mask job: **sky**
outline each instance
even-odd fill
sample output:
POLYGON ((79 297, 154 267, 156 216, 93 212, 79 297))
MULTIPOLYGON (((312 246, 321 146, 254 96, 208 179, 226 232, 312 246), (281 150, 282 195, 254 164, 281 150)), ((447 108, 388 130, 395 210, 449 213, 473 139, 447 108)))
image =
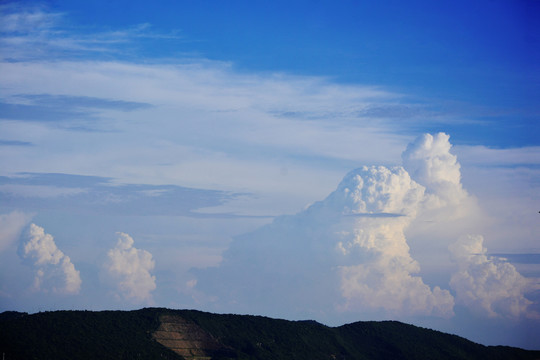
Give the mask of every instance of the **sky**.
POLYGON ((0 1, 0 309, 33 312, 67 309, 135 309, 152 306, 268 316, 292 320, 311 319, 333 326, 364 320, 397 320, 463 336, 480 344, 540 348, 540 224, 540 47, 539 2, 530 0, 465 2, 257 1, 84 1, 0 1))

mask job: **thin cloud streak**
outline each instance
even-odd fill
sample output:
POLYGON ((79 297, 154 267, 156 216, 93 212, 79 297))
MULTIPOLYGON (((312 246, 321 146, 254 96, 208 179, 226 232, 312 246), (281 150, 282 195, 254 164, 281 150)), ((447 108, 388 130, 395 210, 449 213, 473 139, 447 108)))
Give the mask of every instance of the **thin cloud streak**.
POLYGON ((124 55, 131 53, 130 47, 135 46, 136 41, 147 39, 155 41, 181 41, 182 37, 178 30, 167 33, 161 33, 153 30, 151 24, 145 23, 118 30, 108 31, 98 31, 93 28, 76 28, 67 22, 65 13, 48 11, 46 7, 38 5, 30 6, 12 3, 0 6, 0 33, 4 36, 0 37, 0 47, 2 51, 2 58, 10 61, 33 60, 51 58, 109 54, 124 55))
POLYGON ((154 216, 159 215, 172 215, 194 217, 227 217, 232 218, 236 214, 226 213, 201 213, 196 210, 220 205, 240 197, 249 197, 249 194, 236 193, 207 189, 190 188, 171 185, 116 184, 109 178, 63 174, 32 174, 27 173, 12 177, 0 177, 0 199, 5 207, 13 207, 30 211, 34 209, 60 210, 88 214, 113 214, 154 216))

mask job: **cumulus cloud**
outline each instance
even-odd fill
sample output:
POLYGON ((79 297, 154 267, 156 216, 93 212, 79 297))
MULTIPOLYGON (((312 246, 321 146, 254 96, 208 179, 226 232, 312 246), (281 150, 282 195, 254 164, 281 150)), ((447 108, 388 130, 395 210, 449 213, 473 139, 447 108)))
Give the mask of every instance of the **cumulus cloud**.
MULTIPOLYGON (((420 216, 424 219, 434 220, 438 230, 450 234, 466 234, 465 229, 481 217, 481 211, 477 206, 475 198, 469 195, 462 185, 460 167, 457 157, 450 152, 452 147, 447 134, 439 133, 434 135, 424 134, 409 145, 402 155, 403 165, 412 178, 426 187, 426 195, 421 207, 420 216)), ((533 314, 526 309, 533 303, 524 296, 529 289, 531 282, 520 274, 512 264, 486 255, 482 236, 460 235, 458 241, 448 247, 454 260, 458 266, 458 272, 452 276, 450 286, 456 294, 456 301, 460 304, 468 307, 478 314, 490 317, 515 317, 533 314)), ((446 240, 445 236, 437 235, 439 241, 446 240)), ((427 226, 428 231, 433 232, 435 228, 427 226)))
MULTIPOLYGON (((321 309, 333 309, 338 312, 382 313, 398 317, 430 315, 444 317, 452 317, 455 300, 449 290, 426 284, 420 275, 420 263, 412 257, 405 233, 420 234, 408 230, 411 226, 424 227, 426 237, 441 244, 434 247, 439 252, 448 250, 448 243, 456 238, 440 233, 442 229, 453 228, 448 234, 464 234, 461 222, 469 222, 470 215, 478 212, 475 199, 466 192, 461 183, 460 164, 452 153, 448 134, 422 135, 409 145, 402 155, 403 167, 364 166, 348 173, 333 192, 324 200, 315 203, 296 215, 279 217, 270 224, 250 233, 236 237, 224 255, 219 267, 194 271, 197 278, 195 290, 218 296, 216 303, 244 311, 285 315, 292 313, 316 316, 321 309)), ((466 237, 450 248, 461 270, 452 277, 451 286, 460 304, 479 310, 488 315, 516 316, 525 312, 531 302, 523 296, 528 283, 511 264, 489 258, 477 238, 466 237)))
POLYGON ((343 239, 337 243, 337 247, 352 265, 340 266, 341 284, 341 292, 346 301, 341 309, 352 310, 371 308, 381 308, 395 315, 426 315, 451 316, 454 302, 449 292, 436 287, 432 290, 419 277, 412 275, 420 272, 420 266, 410 255, 404 231, 414 217, 417 209, 424 196, 424 188, 410 178, 407 172, 401 167, 388 168, 382 167, 363 167, 347 175, 336 191, 325 200, 335 205, 335 197, 343 199, 343 203, 354 203, 354 207, 345 206, 346 215, 348 211, 358 216, 340 222, 340 233, 343 239), (361 216, 367 214, 388 214, 398 215, 393 217, 381 216, 377 217, 361 216))
POLYGON ((460 165, 457 160, 457 157, 450 152, 451 146, 448 135, 444 133, 439 133, 434 135, 426 134, 418 137, 414 142, 410 143, 402 154, 403 166, 414 180, 426 187, 427 199, 431 207, 440 207, 446 205, 457 204, 464 200, 468 195, 461 185, 461 178, 460 165))
POLYGON ((410 275, 420 270, 417 262, 406 256, 402 257, 394 257, 382 255, 376 261, 369 263, 343 267, 341 273, 341 290, 346 302, 340 309, 345 310, 357 310, 364 311, 368 308, 383 309, 388 313, 396 316, 411 315, 431 315, 449 317, 453 315, 454 300, 451 294, 437 286, 432 290, 423 281, 421 277, 410 275))
POLYGON ((525 297, 526 293, 532 289, 531 280, 522 276, 513 265, 502 259, 495 258, 487 255, 487 250, 483 245, 483 237, 479 235, 464 235, 448 247, 454 260, 458 266, 458 271, 451 278, 450 285, 455 292, 457 302, 468 307, 476 313, 490 317, 499 317, 516 318, 521 316, 532 317, 538 317, 537 313, 528 310, 532 302, 525 297))
POLYGON ((461 167, 456 156, 452 152, 452 145, 449 140, 449 135, 442 133, 432 134, 423 134, 410 143, 401 155, 403 166, 412 179, 423 186, 425 190, 424 196, 418 208, 417 215, 407 232, 411 240, 411 245, 421 243, 421 248, 416 247, 416 252, 424 253, 425 256, 429 250, 431 259, 438 258, 438 261, 448 261, 447 256, 442 260, 441 254, 446 254, 448 244, 464 233, 478 232, 477 228, 488 220, 479 206, 477 200, 464 189, 461 180, 461 167))
POLYGON ((75 268, 69 257, 56 247, 53 236, 45 233, 43 228, 31 223, 28 233, 28 239, 23 245, 22 249, 24 258, 33 259, 35 267, 37 268, 34 283, 34 289, 47 291, 50 286, 53 292, 67 294, 76 294, 80 292, 81 282, 80 273, 75 268))
POLYGON ((330 195, 326 201, 327 206, 334 206, 338 208, 346 214, 379 213, 393 213, 399 215, 411 215, 415 213, 418 203, 422 199, 424 192, 424 188, 413 181, 402 167, 395 167, 390 169, 380 166, 365 167, 365 166, 346 175, 339 185, 336 191, 330 195))
POLYGON ((198 288, 220 292, 220 300, 246 306, 256 302, 260 311, 265 311, 264 304, 272 299, 273 305, 301 309, 332 308, 336 311, 362 311, 380 310, 395 316, 424 315, 451 316, 454 302, 450 293, 437 287, 432 290, 420 277, 415 275, 420 269, 419 265, 410 255, 404 231, 414 217, 424 195, 424 187, 413 181, 402 167, 387 168, 380 166, 359 168, 349 173, 334 191, 325 200, 315 203, 297 215, 278 218, 273 223, 254 232, 237 238, 224 255, 224 260, 220 267, 199 272, 202 281, 197 283, 198 288))
POLYGON ((108 260, 106 264, 106 269, 118 287, 121 297, 128 300, 136 302, 152 302, 152 297, 151 292, 156 289, 155 278, 150 272, 154 268, 155 264, 151 254, 147 251, 138 249, 134 247, 134 240, 127 234, 123 233, 119 233, 119 237, 115 248, 108 251, 108 260))
POLYGON ((27 214, 18 211, 14 211, 10 213, 0 215, 0 252, 4 251, 10 246, 16 242, 19 237, 21 233, 23 228, 27 225, 31 218, 31 216, 27 214))

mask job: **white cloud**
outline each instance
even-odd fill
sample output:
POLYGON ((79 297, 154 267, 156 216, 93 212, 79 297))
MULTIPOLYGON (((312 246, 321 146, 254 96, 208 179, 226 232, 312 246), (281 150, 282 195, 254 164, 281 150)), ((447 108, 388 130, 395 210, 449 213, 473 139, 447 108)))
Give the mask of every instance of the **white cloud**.
POLYGON ((25 258, 34 259, 34 264, 37 268, 34 283, 34 289, 48 291, 49 286, 54 292, 66 294, 76 294, 80 292, 81 283, 80 272, 76 270, 69 257, 60 250, 57 247, 52 236, 45 233, 43 228, 31 223, 28 234, 28 241, 24 243, 22 250, 25 258))
POLYGON ((387 168, 382 166, 374 166, 368 167, 364 166, 347 174, 338 186, 337 190, 329 196, 325 202, 330 206, 335 206, 347 214, 376 214, 381 213, 403 215, 414 215, 416 209, 424 194, 424 188, 412 180, 404 169, 400 167, 387 168))
MULTIPOLYGON (((444 265, 447 269, 451 264, 447 256, 448 244, 466 229, 485 225, 475 198, 469 195, 462 186, 460 166, 456 156, 452 154, 448 135, 440 133, 433 136, 428 134, 421 136, 408 146, 402 156, 405 168, 376 166, 358 168, 346 175, 335 191, 322 201, 315 203, 296 215, 278 218, 271 224, 251 233, 238 237, 224 254, 220 267, 197 272, 196 288, 209 294, 218 294, 220 303, 236 304, 239 309, 261 311, 266 308, 284 306, 307 309, 319 306, 327 309, 331 307, 343 312, 367 312, 381 310, 396 317, 426 315, 449 317, 453 315, 454 298, 449 291, 435 285, 429 286, 422 280, 420 265, 411 255, 406 233, 426 238, 426 247, 437 250, 437 269, 444 265), (265 303, 277 293, 280 299, 271 305, 265 303)), ((452 287, 464 306, 479 307, 473 300, 467 300, 459 276, 466 276, 479 292, 472 297, 495 303, 497 311, 513 314, 521 312, 530 303, 523 296, 524 278, 508 263, 497 263, 483 255, 484 262, 475 266, 482 271, 473 271, 471 265, 463 266, 460 275, 453 276, 452 287), (488 290, 482 277, 504 281, 488 290), (514 290, 507 287, 505 278, 514 280, 514 290)))
POLYGON ((23 172, 48 172, 107 176, 124 183, 171 184, 257 193, 262 198, 279 196, 292 205, 284 209, 280 202, 273 202, 280 210, 265 210, 274 213, 289 213, 302 208, 309 199, 319 198, 328 193, 344 172, 359 163, 392 163, 408 140, 406 135, 395 134, 388 125, 360 114, 363 108, 373 106, 382 108, 398 99, 400 95, 372 87, 336 85, 323 78, 294 76, 281 74, 241 74, 220 63, 208 62, 159 65, 114 62, 57 61, 53 62, 5 62, 0 64, 5 85, 0 94, 7 102, 29 100, 17 94, 46 94, 52 96, 91 97, 118 101, 150 103, 151 107, 136 109, 128 113, 107 109, 91 109, 92 121, 81 120, 74 115, 60 124, 52 119, 43 120, 35 110, 33 121, 3 121, 8 139, 20 139, 36 145, 22 149, 8 149, 0 154, 4 174, 23 172), (285 166, 288 170, 285 177, 281 171, 285 166), (79 131, 82 127, 98 131, 79 131), (99 150, 93 145, 100 142, 99 150))
POLYGON ((487 255, 487 250, 483 245, 483 237, 479 235, 467 235, 461 237, 449 247, 454 259, 458 266, 458 271, 452 277, 450 283, 452 289, 456 291, 457 302, 468 307, 477 313, 490 317, 501 317, 516 318, 521 316, 532 317, 538 317, 539 314, 528 309, 532 302, 525 297, 526 292, 533 290, 532 280, 524 277, 518 273, 514 266, 503 259, 498 259, 487 255))
MULTIPOLYGON (((531 314, 526 308, 533 303, 523 296, 529 290, 531 281, 520 275, 510 263, 487 256, 482 236, 464 236, 468 230, 485 228, 488 232, 491 226, 485 226, 491 221, 478 206, 476 199, 468 194, 462 187, 460 166, 455 155, 450 153, 451 147, 448 134, 439 133, 434 136, 425 134, 409 145, 402 156, 404 165, 414 179, 426 186, 426 198, 418 222, 414 223, 413 234, 436 239, 440 242, 449 241, 451 236, 458 236, 460 240, 449 246, 453 259, 458 265, 459 271, 452 276, 450 284, 456 295, 457 302, 480 314, 492 317, 498 316, 513 317, 531 314)), ((500 151, 501 155, 507 154, 511 159, 517 151, 500 151)), ((506 233, 505 243, 512 234, 506 233)), ((506 163, 508 159, 501 159, 502 163, 506 163)))
POLYGON ((139 303, 143 302, 152 303, 152 298, 151 292, 156 289, 156 278, 151 273, 155 265, 152 255, 147 251, 138 249, 133 247, 134 241, 128 234, 123 233, 119 233, 119 238, 116 247, 108 251, 108 260, 105 266, 109 274, 115 282, 118 287, 121 296, 125 299, 139 303))
POLYGON ((284 306, 305 310, 320 307, 340 312, 349 311, 367 312, 380 310, 397 317, 416 315, 431 315, 447 317, 452 315, 453 298, 448 291, 435 286, 433 290, 415 275, 420 269, 419 265, 410 255, 404 231, 414 217, 424 195, 424 188, 412 180, 402 167, 389 168, 372 166, 357 169, 347 174, 336 190, 323 201, 315 203, 299 214, 276 219, 272 224, 250 234, 238 237, 224 255, 224 259, 220 267, 198 272, 200 276, 196 286, 209 294, 219 293, 219 303, 233 303, 248 307, 256 301, 261 310, 271 298, 275 307, 284 306))
POLYGON ((451 152, 453 146, 449 141, 449 135, 444 133, 432 134, 423 134, 410 143, 402 154, 403 167, 410 174, 411 178, 425 187, 425 195, 423 199, 416 218, 407 231, 415 241, 423 238, 427 241, 419 252, 425 251, 428 246, 433 251, 432 256, 438 257, 440 262, 440 254, 447 251, 447 244, 465 232, 486 224, 487 220, 475 197, 470 195, 463 187, 461 180, 461 167, 456 155, 451 152))
POLYGON ((7 214, 0 215, 0 252, 4 251, 17 241, 23 229, 28 223, 31 220, 32 216, 18 211, 14 211, 7 214))
POLYGON ((19 6, 13 3, 0 6, 1 21, 0 22, 0 32, 9 33, 28 33, 51 28, 57 21, 62 14, 48 12, 37 6, 33 7, 19 6))
MULTIPOLYGON (((228 63, 196 59, 154 64, 113 61, 63 60, 76 53, 86 55, 102 51, 116 51, 137 36, 155 36, 146 25, 113 32, 82 34, 73 28, 60 31, 62 14, 53 14, 44 9, 13 6, 5 12, 0 27, 5 33, 0 42, 4 55, 17 60, 0 63, 2 76, 1 100, 9 105, 33 106, 30 95, 55 98, 91 97, 96 100, 151 104, 126 113, 110 108, 72 109, 63 124, 39 116, 21 121, 1 119, 3 137, 11 141, 22 141, 35 146, 7 147, 0 153, 1 175, 19 172, 50 172, 107 176, 120 183, 172 184, 256 193, 219 208, 246 214, 279 214, 295 212, 307 202, 329 194, 346 171, 361 164, 394 165, 410 136, 402 129, 419 127, 419 118, 396 113, 413 107, 404 96, 379 88, 358 85, 346 86, 321 77, 239 73, 228 63), (89 121, 73 118, 78 112, 89 121)), ((424 135, 411 144, 402 156, 404 169, 370 167, 371 174, 360 171, 351 173, 350 196, 340 192, 334 207, 315 205, 296 216, 277 219, 272 225, 234 241, 218 272, 234 268, 242 276, 254 279, 246 293, 261 286, 261 294, 284 291, 284 306, 301 305, 318 297, 325 297, 324 309, 340 304, 342 309, 383 308, 392 313, 417 313, 449 314, 452 299, 440 283, 420 276, 430 274, 411 242, 427 248, 437 245, 436 268, 441 270, 448 243, 470 228, 480 229, 486 225, 473 198, 462 187, 460 165, 451 151, 458 153, 461 164, 477 166, 466 184, 468 191, 490 189, 494 195, 487 204, 493 226, 487 228, 490 250, 494 241, 507 250, 526 245, 537 250, 538 172, 535 168, 480 168, 484 166, 537 166, 539 148, 501 149, 462 146, 452 149, 447 134, 424 135), (275 275, 261 285, 261 279, 267 274, 275 275)), ((125 298, 149 300, 154 287, 152 255, 132 247, 128 249, 113 248, 110 253, 129 258, 129 254, 148 254, 139 291, 134 276, 119 270, 115 277, 125 298)), ((82 189, 55 187, 8 185, 1 186, 0 191, 43 197, 74 195, 82 189)), ((4 228, 0 244, 11 244, 19 226, 13 216, 14 231, 4 228)), ((47 269, 38 269, 37 283, 47 283, 47 269)), ((434 113, 435 122, 446 122, 444 113, 434 113)), ((257 300, 250 294, 252 303, 271 301, 272 297, 257 300)), ((203 286, 206 279, 200 279, 195 287, 203 286)))
POLYGON ((339 226, 342 239, 337 245, 345 257, 347 262, 354 265, 341 266, 341 292, 346 301, 343 310, 356 310, 369 308, 382 309, 397 316, 412 315, 434 315, 448 317, 452 315, 453 299, 449 292, 436 287, 432 290, 422 281, 421 277, 412 275, 420 271, 420 266, 410 255, 404 231, 414 217, 424 195, 424 188, 412 180, 404 169, 400 167, 389 169, 382 167, 365 167, 348 174, 336 190, 323 203, 345 209, 346 213, 360 215, 388 213, 399 215, 395 217, 380 217, 358 216, 341 222, 339 226), (355 205, 351 208, 346 204, 352 201, 355 205))
POLYGON ((50 12, 45 6, 11 3, 0 6, 0 32, 4 33, 0 40, 0 45, 3 49, 2 54, 5 58, 9 55, 10 59, 32 59, 37 57, 65 55, 108 53, 120 53, 119 47, 129 44, 134 46, 136 40, 142 38, 150 38, 156 41, 162 39, 181 39, 177 30, 166 33, 154 32, 149 24, 144 23, 118 30, 87 33, 84 28, 78 29, 72 26, 67 27, 63 21, 66 14, 50 12))
POLYGON ((384 309, 387 313, 395 316, 430 315, 446 317, 451 317, 453 313, 454 299, 448 291, 436 286, 431 290, 429 286, 424 283, 421 277, 410 275, 419 271, 418 263, 409 257, 389 257, 381 256, 376 262, 345 267, 341 268, 341 289, 346 302, 340 309, 350 311, 365 311, 369 308, 378 309, 384 309))
POLYGON ((450 153, 451 145, 449 141, 449 135, 443 133, 439 133, 434 136, 430 134, 424 134, 408 145, 406 150, 402 154, 403 166, 414 180, 426 187, 426 192, 437 197, 437 199, 429 199, 430 202, 436 201, 436 204, 428 204, 428 206, 439 207, 450 204, 459 204, 468 196, 467 192, 462 188, 460 166, 456 156, 450 153))

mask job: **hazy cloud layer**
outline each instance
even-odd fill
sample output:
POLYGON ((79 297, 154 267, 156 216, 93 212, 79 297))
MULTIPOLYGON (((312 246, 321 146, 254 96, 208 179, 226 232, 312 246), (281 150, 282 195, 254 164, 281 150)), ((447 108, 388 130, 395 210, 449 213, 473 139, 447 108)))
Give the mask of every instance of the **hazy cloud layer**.
MULTIPOLYGON (((196 217, 209 216, 196 212, 196 209, 220 205, 243 195, 224 191, 190 188, 171 185, 115 184, 110 178, 64 174, 52 174, 21 174, 11 177, 0 177, 0 197, 3 207, 29 210, 42 209, 68 210, 79 213, 104 213, 128 215, 179 215, 196 217)), ((233 214, 214 214, 213 216, 224 216, 233 214)))
POLYGON ((22 212, 18 211, 14 211, 7 214, 0 215, 0 252, 4 251, 18 240, 21 233, 23 229, 31 220, 31 216, 22 212))
MULTIPOLYGON (((343 173, 361 164, 394 164, 412 134, 411 126, 416 129, 422 123, 453 121, 441 115, 426 116, 422 112, 426 105, 404 95, 373 86, 337 84, 326 78, 275 73, 239 73, 231 64, 194 58, 173 63, 159 64, 119 61, 79 61, 75 60, 5 61, 0 64, 6 86, 0 92, 4 118, 20 119, 3 122, 3 141, 33 144, 0 153, 5 175, 31 171, 107 176, 124 183, 183 185, 189 187, 216 188, 242 192, 258 193, 258 199, 251 202, 256 205, 272 203, 277 209, 272 214, 294 213, 310 200, 323 198, 331 190, 343 173), (395 111, 407 113, 407 122, 395 111), (409 111, 423 114, 414 117, 409 111)), ((37 8, 26 11, 23 18, 29 14, 45 16, 47 11, 37 8)), ((57 22, 61 14, 51 15, 48 27, 57 22)), ((264 209, 247 209, 243 213, 267 213, 264 209)), ((149 29, 139 29, 139 34, 146 31, 151 36, 149 29)))
MULTIPOLYGON (((96 127, 91 123, 102 119, 101 112, 105 110, 122 111, 131 111, 143 109, 151 107, 151 105, 144 103, 129 101, 106 99, 97 97, 81 96, 38 94, 16 94, 0 102, 0 118, 7 120, 16 120, 42 122, 65 125, 71 123, 83 125, 84 124, 86 129, 91 129, 96 127), (81 119, 87 123, 80 123, 81 119)), ((79 127, 78 131, 85 128, 79 127)))
POLYGON ((79 293, 81 286, 81 280, 79 271, 75 268, 69 257, 56 247, 53 236, 45 233, 43 228, 31 223, 27 236, 27 241, 23 244, 22 251, 23 257, 29 259, 34 260, 34 265, 36 269, 36 275, 34 279, 34 289, 37 290, 47 291, 51 290, 56 293, 69 294, 75 294, 79 293))
POLYGON ((134 241, 128 234, 120 233, 116 246, 107 253, 108 259, 105 268, 117 286, 119 295, 124 299, 137 303, 152 303, 152 297, 151 292, 156 289, 156 277, 150 273, 154 268, 155 264, 151 254, 145 250, 138 249, 134 247, 134 241))

